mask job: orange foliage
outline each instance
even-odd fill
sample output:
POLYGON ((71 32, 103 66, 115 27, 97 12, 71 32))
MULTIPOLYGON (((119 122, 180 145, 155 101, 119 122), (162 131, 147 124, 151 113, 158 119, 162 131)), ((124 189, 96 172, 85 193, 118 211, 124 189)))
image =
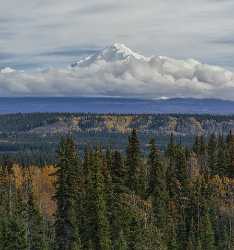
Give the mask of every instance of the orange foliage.
POLYGON ((13 168, 14 178, 15 176, 15 181, 17 189, 21 190, 25 187, 23 187, 25 180, 30 179, 32 182, 32 189, 35 200, 42 214, 51 218, 54 214, 56 208, 56 204, 54 200, 53 201, 54 189, 54 184, 55 178, 52 174, 56 171, 55 170, 53 166, 48 166, 41 168, 40 168, 36 166, 32 166, 26 169, 24 169, 21 167, 17 165, 16 164, 13 168))
POLYGON ((224 214, 225 214, 231 217, 234 217, 234 180, 230 178, 226 177, 223 177, 215 176, 210 178, 209 183, 211 184, 212 188, 218 199, 217 200, 217 204, 221 213, 224 214))

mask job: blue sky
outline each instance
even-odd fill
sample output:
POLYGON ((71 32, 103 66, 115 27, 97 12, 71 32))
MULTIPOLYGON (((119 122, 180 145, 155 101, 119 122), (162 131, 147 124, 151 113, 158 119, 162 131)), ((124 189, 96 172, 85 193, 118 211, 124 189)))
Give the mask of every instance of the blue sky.
POLYGON ((140 1, 134 0, 87 0, 83 1, 75 0, 0 0, 1 4, 0 13, 0 67, 10 66, 21 69, 67 65, 81 55, 92 52, 115 42, 120 42, 145 55, 164 55, 179 58, 194 58, 207 63, 220 65, 229 68, 234 68, 234 0, 228 0, 149 0, 140 1))

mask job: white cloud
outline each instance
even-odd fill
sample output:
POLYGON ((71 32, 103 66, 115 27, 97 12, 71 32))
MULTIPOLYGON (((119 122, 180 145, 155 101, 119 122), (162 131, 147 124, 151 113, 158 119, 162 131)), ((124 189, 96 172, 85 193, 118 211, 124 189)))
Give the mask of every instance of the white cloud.
POLYGON ((40 70, 32 72, 15 71, 8 68, 1 71, 0 76, 0 96, 88 96, 120 96, 149 98, 172 97, 179 97, 220 98, 234 100, 234 73, 220 67, 203 64, 192 59, 184 60, 177 60, 165 57, 144 57, 134 53, 122 45, 115 45, 79 62, 75 67, 69 67, 65 69, 57 69, 53 68, 46 70, 40 70))

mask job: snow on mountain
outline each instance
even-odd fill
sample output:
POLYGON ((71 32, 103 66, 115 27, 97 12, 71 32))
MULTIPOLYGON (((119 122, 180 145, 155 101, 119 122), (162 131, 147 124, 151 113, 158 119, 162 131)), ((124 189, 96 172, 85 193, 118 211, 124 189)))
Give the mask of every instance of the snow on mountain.
POLYGON ((106 68, 107 72, 110 73, 110 67, 111 65, 115 67, 112 72, 115 76, 115 69, 121 77, 121 70, 123 74, 129 73, 134 78, 145 81, 149 80, 154 80, 155 77, 166 78, 173 81, 187 79, 197 82, 211 83, 218 84, 224 82, 234 81, 233 73, 220 67, 203 64, 193 59, 183 60, 177 60, 172 58, 160 56, 146 57, 143 56, 134 52, 122 44, 116 43, 106 48, 95 54, 80 60, 72 65, 72 67, 78 69, 82 67, 95 67, 99 66, 102 71, 106 68))
POLYGON ((4 67, 6 68, 0 69, 0 73, 5 74, 7 74, 12 73, 17 71, 9 67, 4 67))
POLYGON ((156 99, 164 96, 169 98, 180 97, 209 98, 218 98, 234 100, 234 73, 221 67, 204 64, 193 59, 182 60, 174 59, 169 57, 159 56, 146 57, 133 51, 122 44, 117 43, 105 48, 94 54, 80 60, 69 67, 64 69, 60 69, 52 68, 45 70, 30 72, 20 72, 7 68, 0 70, 0 92, 9 95, 24 95, 89 96, 113 96, 132 97, 151 98, 156 99))
POLYGON ((110 46, 105 48, 99 52, 98 52, 93 55, 87 57, 73 64, 72 63, 72 67, 76 67, 77 66, 81 67, 85 67, 90 65, 94 63, 96 64, 102 62, 115 62, 120 61, 125 62, 131 58, 138 60, 146 61, 149 59, 139 54, 134 52, 123 44, 118 43, 114 43, 114 44, 110 46))

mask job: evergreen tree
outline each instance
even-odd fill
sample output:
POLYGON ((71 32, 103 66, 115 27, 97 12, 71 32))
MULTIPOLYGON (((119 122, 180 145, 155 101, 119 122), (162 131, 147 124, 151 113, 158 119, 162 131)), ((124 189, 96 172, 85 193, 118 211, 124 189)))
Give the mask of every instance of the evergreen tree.
POLYGON ((26 236, 26 231, 22 220, 18 219, 17 217, 13 217, 9 219, 6 226, 5 242, 5 246, 4 250, 25 250, 27 249, 26 236))
POLYGON ((83 221, 80 228, 81 234, 82 244, 84 249, 95 249, 92 240, 91 235, 95 234, 95 226, 94 221, 95 213, 93 208, 95 204, 94 201, 93 195, 93 191, 92 187, 94 186, 93 174, 92 171, 93 157, 93 153, 91 149, 89 148, 85 148, 84 154, 83 167, 83 171, 84 175, 83 176, 84 180, 83 201, 83 221))
POLYGON ((167 238, 167 246, 168 250, 177 250, 179 249, 179 245, 177 241, 177 230, 176 232, 177 226, 177 212, 175 208, 175 204, 173 201, 173 206, 170 206, 170 204, 168 210, 167 231, 166 230, 167 238))
POLYGON ((206 151, 206 146, 205 141, 203 136, 201 135, 202 136, 197 136, 195 137, 195 141, 193 145, 193 151, 200 157, 205 155, 206 151))
POLYGON ((227 138, 228 155, 228 173, 229 177, 234 178, 234 136, 230 130, 230 133, 227 138))
POLYGON ((124 205, 122 201, 122 194, 127 193, 128 193, 128 190, 126 186, 126 182, 127 172, 125 168, 123 160, 121 155, 119 151, 114 151, 112 157, 112 167, 111 171, 113 188, 113 192, 111 208, 111 216, 110 223, 112 235, 112 242, 114 246, 118 246, 116 249, 118 249, 120 242, 122 242, 123 246, 121 247, 124 247, 124 243, 125 239, 123 237, 123 230, 124 220, 123 222, 124 205))
POLYGON ((178 184, 176 166, 175 161, 176 163, 176 157, 177 145, 175 144, 175 140, 173 134, 171 134, 170 137, 170 142, 167 147, 165 155, 167 160, 167 174, 166 172, 167 180, 167 185, 169 193, 170 198, 172 199, 176 199, 178 192, 178 184))
POLYGON ((100 151, 96 150, 94 153, 90 151, 89 155, 88 166, 89 170, 87 178, 86 195, 86 207, 85 205, 87 220, 86 243, 84 243, 90 247, 90 245, 96 250, 111 250, 111 240, 110 227, 108 219, 107 204, 105 190, 105 186, 103 173, 101 168, 103 163, 102 158, 100 151))
POLYGON ((189 238, 189 240, 187 244, 186 250, 194 250, 194 248, 192 240, 189 238))
POLYGON ((202 250, 202 247, 201 242, 199 237, 197 240, 197 241, 195 250, 202 250))
POLYGON ((125 238, 124 235, 123 231, 121 230, 119 234, 119 236, 115 244, 113 242, 113 249, 118 250, 128 250, 128 246, 125 238))
POLYGON ((227 148, 225 144, 222 136, 220 136, 218 141, 217 152, 217 161, 216 174, 222 176, 227 176, 228 174, 228 155, 227 148))
POLYGON ((186 249, 189 250, 195 250, 196 248, 195 249, 196 244, 195 227, 194 228, 193 218, 190 223, 190 228, 188 236, 188 239, 186 249))
POLYGON ((128 173, 125 165, 124 164, 123 158, 120 152, 119 151, 115 151, 113 152, 112 161, 112 165, 111 172, 113 187, 115 193, 129 192, 128 191, 126 184, 127 180, 127 175, 128 173))
POLYGON ((74 142, 70 137, 61 140, 58 151, 58 162, 56 166, 57 170, 55 175, 57 179, 56 185, 56 189, 55 198, 57 202, 57 209, 55 226, 56 238, 56 249, 63 250, 78 250, 80 246, 79 226, 77 222, 77 213, 80 213, 77 210, 77 188, 79 184, 78 182, 79 166, 79 161, 74 142))
POLYGON ((26 234, 27 248, 29 250, 39 250, 43 249, 44 245, 43 232, 43 220, 41 215, 35 203, 33 191, 33 185, 30 167, 27 167, 27 166, 22 168, 23 178, 22 186, 17 200, 18 202, 17 206, 18 210, 17 212, 18 212, 19 217, 23 217, 23 222, 24 220, 26 234))
POLYGON ((200 146, 201 148, 200 142, 200 138, 201 137, 197 136, 195 137, 195 141, 193 145, 193 152, 197 154, 198 156, 200 152, 200 146))
POLYGON ((183 191, 186 191, 188 183, 188 173, 187 164, 186 153, 185 149, 181 146, 178 146, 176 151, 175 164, 175 166, 177 179, 180 183, 182 192, 183 191))
POLYGON ((27 204, 25 205, 26 213, 26 224, 27 240, 28 250, 42 250, 45 244, 44 245, 43 238, 43 223, 42 218, 35 206, 34 201, 32 195, 32 193, 29 193, 29 198, 27 204))
POLYGON ((201 155, 205 155, 206 151, 206 145, 205 141, 204 136, 200 136, 200 145, 199 154, 201 155))
POLYGON ((128 168, 128 177, 127 184, 129 188, 132 192, 134 192, 139 195, 143 195, 145 190, 145 171, 143 166, 143 162, 141 160, 140 144, 138 139, 137 134, 135 129, 133 129, 132 133, 129 137, 129 141, 127 149, 127 159, 126 163, 128 168))
POLYGON ((0 226, 0 250, 4 250, 5 249, 7 244, 8 244, 7 233, 7 227, 6 222, 7 224, 7 218, 2 216, 1 215, 0 226))
POLYGON ((171 161, 169 161, 167 168, 166 176, 167 180, 167 186, 170 198, 175 200, 178 194, 178 190, 179 190, 177 177, 176 175, 175 162, 171 161))
POLYGON ((209 211, 206 211, 202 219, 202 223, 201 238, 202 249, 210 250, 214 250, 216 249, 215 245, 215 241, 213 227, 211 221, 210 216, 208 212, 209 211))
POLYGON ((156 186, 155 180, 157 176, 157 170, 158 166, 157 165, 159 162, 158 157, 159 159, 159 155, 157 152, 158 149, 156 147, 155 140, 153 139, 151 139, 149 143, 149 152, 150 150, 148 157, 148 166, 149 170, 148 185, 147 195, 151 195, 154 189, 155 189, 155 184, 156 186))
POLYGON ((215 175, 217 172, 217 140, 215 134, 212 134, 209 139, 208 146, 208 168, 210 172, 211 175, 215 175))
POLYGON ((150 145, 149 163, 150 165, 150 183, 150 187, 152 198, 153 209, 156 226, 163 232, 165 232, 165 227, 167 220, 167 214, 168 194, 167 187, 166 174, 166 170, 165 166, 161 160, 159 151, 156 149, 155 142, 154 140, 151 140, 150 145))
POLYGON ((230 130, 229 133, 226 138, 226 143, 228 144, 232 141, 233 133, 232 135, 232 130, 230 130))
POLYGON ((174 159, 177 145, 176 145, 174 136, 172 133, 170 136, 170 140, 168 146, 167 144, 166 155, 168 157, 170 161, 173 161, 174 159))

